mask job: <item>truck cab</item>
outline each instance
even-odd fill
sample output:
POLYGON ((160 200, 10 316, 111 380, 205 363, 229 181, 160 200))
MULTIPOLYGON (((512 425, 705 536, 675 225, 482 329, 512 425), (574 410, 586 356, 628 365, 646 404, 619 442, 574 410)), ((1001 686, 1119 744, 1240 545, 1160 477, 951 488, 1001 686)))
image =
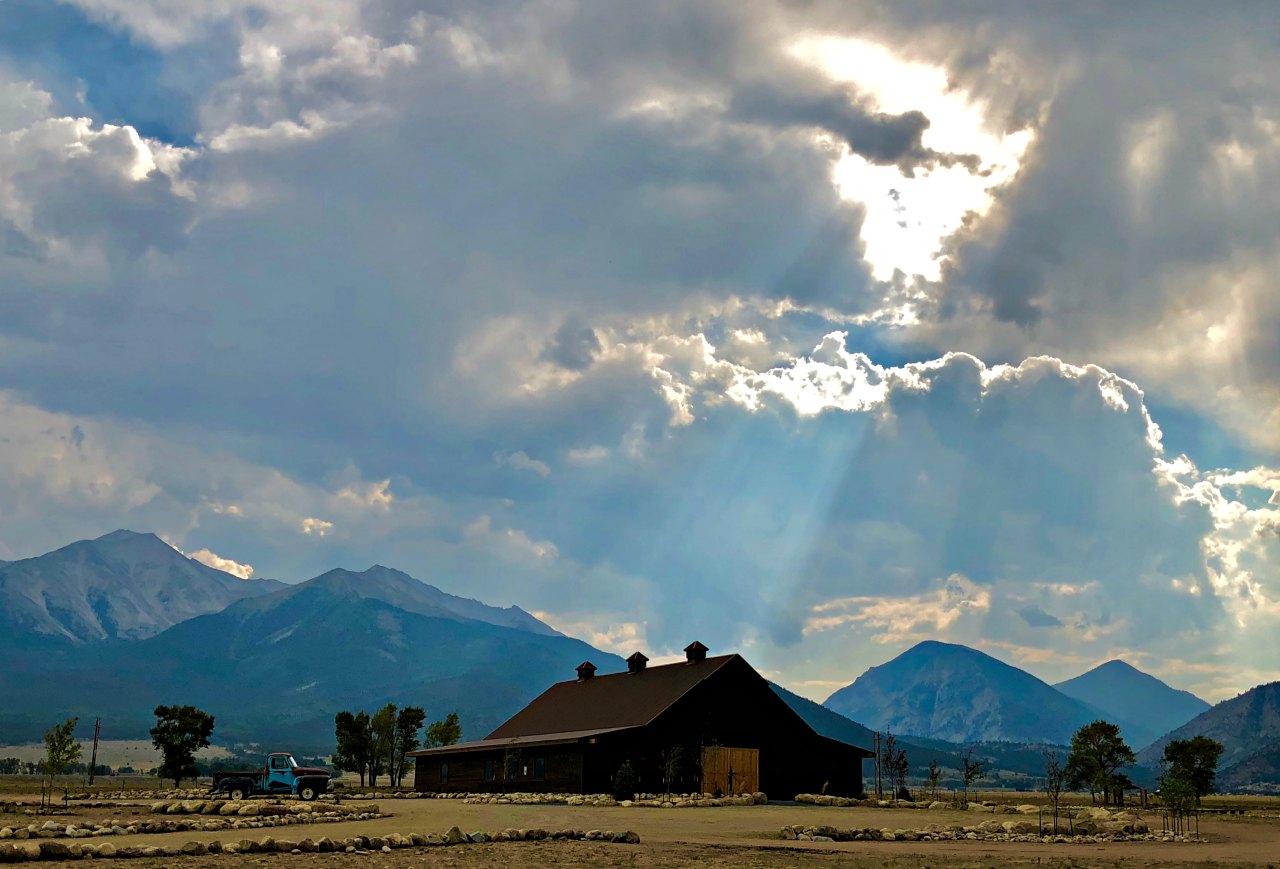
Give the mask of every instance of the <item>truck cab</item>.
POLYGON ((295 777, 294 770, 299 766, 290 753, 273 753, 267 757, 266 778, 266 791, 273 793, 292 793, 295 787, 295 777))

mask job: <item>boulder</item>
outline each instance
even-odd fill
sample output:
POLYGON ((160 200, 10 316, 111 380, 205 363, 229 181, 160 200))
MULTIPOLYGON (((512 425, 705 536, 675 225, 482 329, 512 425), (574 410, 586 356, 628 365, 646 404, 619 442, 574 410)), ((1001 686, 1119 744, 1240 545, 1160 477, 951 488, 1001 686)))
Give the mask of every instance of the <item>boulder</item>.
POLYGON ((38 845, 39 859, 44 860, 67 860, 73 858, 71 847, 64 843, 53 841, 41 841, 38 845))
POLYGON ((446 844, 453 845, 464 843, 468 841, 467 836, 456 826, 452 826, 446 833, 444 837, 446 844))

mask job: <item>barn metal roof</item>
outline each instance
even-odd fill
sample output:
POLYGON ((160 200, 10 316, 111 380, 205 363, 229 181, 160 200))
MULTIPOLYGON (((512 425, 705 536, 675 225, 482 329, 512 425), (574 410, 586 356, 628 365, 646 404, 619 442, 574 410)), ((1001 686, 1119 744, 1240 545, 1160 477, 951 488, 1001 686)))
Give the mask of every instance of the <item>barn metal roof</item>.
POLYGON ((605 729, 570 731, 500 739, 487 738, 483 740, 409 752, 407 756, 418 757, 459 752, 478 751, 530 746, 542 746, 574 743, 584 739, 608 733, 612 733, 630 728, 608 728, 605 729))
POLYGON ((696 663, 683 662, 646 668, 638 672, 624 672, 556 683, 488 736, 487 740, 519 738, 552 733, 594 730, 613 730, 647 725, 697 685, 740 656, 733 654, 707 658, 696 663))

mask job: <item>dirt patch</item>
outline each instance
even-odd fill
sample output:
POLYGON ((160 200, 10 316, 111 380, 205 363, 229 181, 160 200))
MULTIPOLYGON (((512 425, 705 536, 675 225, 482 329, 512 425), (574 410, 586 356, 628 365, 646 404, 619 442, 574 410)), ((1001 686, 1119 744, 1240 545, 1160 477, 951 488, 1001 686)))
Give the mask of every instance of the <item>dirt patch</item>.
MULTIPOLYGON (((592 808, 563 806, 467 805, 455 800, 379 800, 385 816, 379 819, 300 827, 212 833, 191 832, 109 837, 114 845, 179 847, 189 841, 234 841, 271 835, 276 838, 382 836, 391 833, 442 833, 457 824, 463 831, 495 831, 509 828, 634 830, 642 837, 640 845, 598 844, 591 842, 519 842, 404 849, 377 855, 309 854, 304 857, 264 854, 131 860, 127 866, 215 866, 230 869, 289 866, 290 861, 305 861, 306 866, 460 867, 544 865, 548 867, 761 866, 933 867, 937 869, 1038 866, 1061 867, 1168 867, 1194 865, 1280 865, 1280 819, 1252 816, 1203 816, 1200 828, 1208 844, 1142 842, 1083 844, 972 842, 784 842, 777 831, 790 824, 919 829, 928 824, 973 823, 973 814, 959 811, 818 807, 793 804, 705 809, 592 808)), ((131 808, 75 809, 70 816, 99 820, 106 817, 150 816, 146 804, 131 808)), ((1153 830, 1161 828, 1158 812, 1144 813, 1153 830)))

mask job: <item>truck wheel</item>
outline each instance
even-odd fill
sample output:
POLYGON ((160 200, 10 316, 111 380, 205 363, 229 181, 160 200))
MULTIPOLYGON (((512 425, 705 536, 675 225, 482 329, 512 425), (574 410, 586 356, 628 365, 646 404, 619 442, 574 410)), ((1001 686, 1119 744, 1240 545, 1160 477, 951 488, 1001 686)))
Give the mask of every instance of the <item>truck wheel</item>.
POLYGON ((301 785, 298 789, 298 796, 305 801, 311 801, 316 799, 318 795, 318 789, 314 783, 308 782, 301 785))
POLYGON ((236 785, 229 789, 228 794, 231 800, 238 801, 245 799, 248 795, 247 789, 241 785, 236 785))

